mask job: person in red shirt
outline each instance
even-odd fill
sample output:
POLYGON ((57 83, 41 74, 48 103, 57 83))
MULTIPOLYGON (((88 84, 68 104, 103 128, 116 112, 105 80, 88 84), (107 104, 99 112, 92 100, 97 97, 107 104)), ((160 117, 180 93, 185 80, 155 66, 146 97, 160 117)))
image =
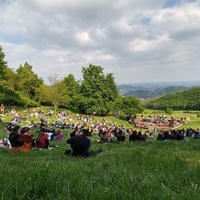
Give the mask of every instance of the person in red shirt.
MULTIPOLYGON (((19 146, 21 146, 25 143, 33 143, 34 141, 31 135, 30 134, 30 128, 28 127, 24 127, 23 129, 22 127, 21 133, 18 138, 19 146)), ((34 147, 34 144, 33 145, 34 147)))
POLYGON ((36 139, 36 146, 35 144, 36 148, 44 149, 48 149, 49 145, 48 134, 43 133, 45 132, 40 132, 37 138, 36 139))

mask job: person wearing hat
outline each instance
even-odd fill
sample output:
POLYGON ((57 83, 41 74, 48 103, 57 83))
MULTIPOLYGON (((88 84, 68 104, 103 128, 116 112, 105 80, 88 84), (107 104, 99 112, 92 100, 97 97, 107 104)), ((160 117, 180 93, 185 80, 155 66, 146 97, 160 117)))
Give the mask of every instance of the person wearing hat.
POLYGON ((102 149, 98 149, 97 151, 90 150, 91 144, 91 140, 87 138, 88 132, 88 130, 86 129, 82 129, 77 132, 76 132, 75 136, 72 137, 67 140, 67 143, 71 145, 71 150, 65 151, 65 155, 70 154, 72 154, 74 156, 79 156, 87 157, 93 154, 99 153, 103 150, 102 149))

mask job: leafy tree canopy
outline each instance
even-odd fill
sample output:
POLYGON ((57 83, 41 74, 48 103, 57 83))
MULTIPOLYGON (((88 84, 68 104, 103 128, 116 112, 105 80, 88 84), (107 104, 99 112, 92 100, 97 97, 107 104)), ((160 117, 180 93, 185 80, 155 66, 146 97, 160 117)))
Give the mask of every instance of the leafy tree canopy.
POLYGON ((82 112, 89 113, 95 112, 96 114, 101 115, 105 115, 109 113, 113 106, 113 103, 118 94, 118 90, 112 74, 109 74, 105 75, 103 71, 104 70, 101 66, 97 66, 90 64, 88 68, 84 67, 82 69, 83 76, 83 80, 81 85, 80 88, 81 98, 79 102, 79 108, 82 112))
POLYGON ((32 71, 32 67, 27 61, 23 66, 19 65, 21 66, 16 70, 18 83, 18 90, 20 90, 22 94, 23 94, 28 97, 31 98, 35 96, 35 92, 36 88, 38 88, 43 82, 42 78, 40 78, 32 71))
POLYGON ((1 46, 0 47, 0 84, 5 84, 3 83, 5 80, 5 70, 7 67, 7 62, 5 60, 5 55, 1 46))
POLYGON ((79 98, 80 98, 80 82, 75 80, 74 75, 70 74, 66 77, 65 77, 63 81, 66 87, 67 98, 66 101, 66 107, 71 110, 77 110, 79 98))
POLYGON ((60 80, 57 75, 53 74, 55 75, 50 75, 48 78, 50 85, 41 84, 39 88, 37 90, 37 94, 40 102, 43 102, 48 103, 54 106, 54 110, 56 111, 59 106, 64 105, 65 105, 67 97, 66 88, 66 86, 63 81, 60 80))
POLYGON ((115 102, 114 107, 114 111, 116 115, 125 116, 133 116, 144 111, 144 109, 139 101, 139 100, 134 97, 128 97, 118 96, 118 97, 115 102))

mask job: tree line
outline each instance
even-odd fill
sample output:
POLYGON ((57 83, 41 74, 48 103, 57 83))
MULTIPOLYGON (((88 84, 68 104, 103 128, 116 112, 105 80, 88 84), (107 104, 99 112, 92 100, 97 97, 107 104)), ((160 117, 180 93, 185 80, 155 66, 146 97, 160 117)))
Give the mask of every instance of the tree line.
POLYGON ((143 112, 144 108, 136 97, 123 97, 119 92, 112 73, 106 74, 105 75, 103 67, 90 64, 88 67, 82 67, 82 72, 83 80, 76 80, 73 74, 69 74, 65 77, 61 79, 55 74, 48 77, 49 84, 45 84, 43 79, 33 72, 32 67, 27 61, 24 65, 20 65, 16 70, 9 68, 5 59, 5 55, 1 46, 0 47, 0 102, 6 105, 12 105, 24 107, 33 107, 43 105, 54 106, 55 111, 60 107, 66 108, 75 112, 105 116, 110 114, 113 115, 123 116, 132 115, 143 112))

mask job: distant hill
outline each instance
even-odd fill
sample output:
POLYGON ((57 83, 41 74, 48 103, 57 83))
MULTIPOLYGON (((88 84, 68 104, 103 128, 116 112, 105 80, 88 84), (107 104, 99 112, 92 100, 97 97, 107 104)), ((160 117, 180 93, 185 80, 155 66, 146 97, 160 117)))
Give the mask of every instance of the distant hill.
POLYGON ((151 90, 151 89, 146 87, 137 85, 136 86, 128 85, 124 85, 126 84, 122 85, 119 85, 118 88, 121 94, 123 94, 134 91, 141 90, 151 90))
POLYGON ((145 102, 145 107, 151 109, 162 109, 171 108, 174 110, 200 110, 200 87, 192 87, 192 88, 179 92, 178 92, 171 94, 166 95, 156 99, 145 102))
POLYGON ((153 90, 147 89, 140 89, 132 91, 125 92, 123 95, 126 96, 132 96, 142 99, 140 98, 146 99, 150 99, 162 96, 164 95, 173 93, 178 91, 182 91, 188 89, 188 87, 182 86, 167 86, 169 87, 161 88, 157 88, 153 90))

